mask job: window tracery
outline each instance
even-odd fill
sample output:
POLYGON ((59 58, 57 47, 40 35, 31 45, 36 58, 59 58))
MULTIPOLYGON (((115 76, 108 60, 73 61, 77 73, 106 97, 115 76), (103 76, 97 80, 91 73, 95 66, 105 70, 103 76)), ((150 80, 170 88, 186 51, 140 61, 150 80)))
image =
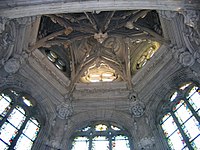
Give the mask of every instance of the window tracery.
POLYGON ((0 112, 0 147, 4 150, 10 149, 21 150, 23 149, 30 150, 37 136, 40 129, 40 125, 39 123, 34 116, 34 112, 33 109, 34 109, 36 105, 34 101, 31 101, 31 98, 25 94, 14 90, 8 89, 1 92, 0 99, 0 105, 1 103, 0 112))
POLYGON ((163 131, 164 135, 169 147, 174 150, 180 150, 193 149, 195 150, 200 149, 200 95, 200 88, 195 85, 194 83, 190 82, 181 86, 176 90, 173 92, 169 98, 169 103, 168 101, 167 107, 163 107, 165 112, 164 116, 160 119, 160 125, 163 131))
POLYGON ((146 49, 142 54, 137 61, 136 68, 137 70, 142 68, 147 62, 148 61, 152 58, 156 51, 159 49, 160 45, 158 42, 150 42, 150 43, 146 48, 146 49))
POLYGON ((79 130, 74 134, 73 138, 72 147, 71 149, 74 150, 84 149, 85 150, 130 150, 130 140, 128 135, 125 130, 114 125, 109 123, 96 123, 88 126, 79 130))

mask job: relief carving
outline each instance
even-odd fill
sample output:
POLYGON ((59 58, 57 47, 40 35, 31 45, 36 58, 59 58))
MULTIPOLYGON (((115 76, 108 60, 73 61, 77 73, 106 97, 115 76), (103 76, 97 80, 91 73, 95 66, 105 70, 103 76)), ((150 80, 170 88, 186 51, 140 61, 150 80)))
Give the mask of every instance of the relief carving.
POLYGON ((11 58, 7 60, 4 64, 4 68, 6 72, 11 73, 16 73, 19 69, 20 67, 25 61, 28 57, 28 54, 24 51, 20 54, 16 54, 11 58))
POLYGON ((57 106, 57 116, 62 119, 69 119, 69 118, 73 113, 73 108, 71 102, 65 102, 61 103, 61 104, 57 106))
POLYGON ((0 17, 0 35, 5 29, 6 23, 8 22, 8 18, 2 17, 0 17))
POLYGON ((196 51, 200 51, 200 32, 191 27, 185 25, 183 33, 183 36, 187 47, 190 51, 194 53, 196 51))
POLYGON ((198 25, 198 22, 200 18, 200 14, 199 11, 195 10, 188 10, 184 11, 181 11, 180 14, 182 14, 184 17, 184 23, 187 25, 196 29, 198 25))
POLYGON ((140 117, 144 114, 145 110, 145 106, 143 102, 138 99, 137 93, 133 91, 133 93, 132 91, 129 95, 130 105, 130 110, 129 108, 131 115, 133 115, 135 117, 140 117))
POLYGON ((15 28, 13 22, 9 22, 11 23, 7 24, 3 30, 5 30, 1 33, 0 31, 0 63, 1 65, 5 63, 4 62, 8 60, 9 58, 13 53, 14 44, 15 40, 15 28))
POLYGON ((180 63, 184 66, 192 66, 195 62, 195 60, 193 54, 192 54, 187 50, 189 49, 183 48, 177 49, 176 45, 175 47, 172 48, 173 56, 174 54, 175 59, 177 59, 179 63, 180 63))

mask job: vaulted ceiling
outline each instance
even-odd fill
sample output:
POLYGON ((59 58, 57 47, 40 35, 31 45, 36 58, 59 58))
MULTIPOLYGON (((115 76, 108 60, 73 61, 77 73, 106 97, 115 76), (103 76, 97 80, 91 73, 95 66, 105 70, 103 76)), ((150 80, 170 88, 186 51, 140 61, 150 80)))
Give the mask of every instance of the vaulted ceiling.
POLYGON ((156 11, 148 10, 132 10, 130 11, 117 11, 91 12, 64 14, 54 14, 44 15, 41 17, 40 26, 38 32, 37 41, 30 48, 30 50, 39 49, 48 59, 52 63, 70 80, 69 91, 73 91, 76 82, 80 82, 84 83, 95 82, 118 82, 123 81, 127 82, 128 88, 131 89, 132 87, 131 79, 138 70, 141 69, 159 48, 162 43, 167 43, 162 34, 162 30, 158 15, 156 11))

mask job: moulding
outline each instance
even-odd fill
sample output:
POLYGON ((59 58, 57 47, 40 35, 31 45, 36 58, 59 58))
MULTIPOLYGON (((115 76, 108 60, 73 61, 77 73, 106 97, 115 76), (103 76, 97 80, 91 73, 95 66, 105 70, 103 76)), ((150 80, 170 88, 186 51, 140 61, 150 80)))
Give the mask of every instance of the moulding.
POLYGON ((179 0, 167 0, 157 1, 147 0, 143 1, 137 0, 125 0, 127 1, 121 0, 116 1, 114 0, 110 0, 104 1, 106 0, 78 1, 70 1, 66 2, 54 0, 43 2, 38 1, 36 2, 29 1, 29 2, 26 1, 14 2, 10 0, 7 0, 0 5, 1 9, 0 10, 0 14, 5 17, 12 18, 17 18, 27 16, 32 16, 45 14, 66 13, 83 12, 87 11, 91 12, 94 11, 101 12, 99 11, 118 10, 123 10, 144 9, 166 10, 171 10, 175 11, 181 9, 183 9, 189 7, 199 8, 200 7, 196 4, 199 2, 192 1, 191 3, 187 3, 187 1, 179 0))

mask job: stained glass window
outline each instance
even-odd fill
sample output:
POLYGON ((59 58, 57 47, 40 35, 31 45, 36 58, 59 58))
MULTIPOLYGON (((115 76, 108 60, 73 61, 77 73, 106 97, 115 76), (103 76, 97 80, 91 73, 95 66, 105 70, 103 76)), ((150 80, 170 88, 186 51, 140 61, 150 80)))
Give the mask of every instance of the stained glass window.
POLYGON ((31 110, 34 109, 34 105, 32 104, 31 100, 27 98, 20 93, 13 90, 7 89, 2 92, 0 96, 0 106, 1 104, 0 111, 0 148, 3 150, 11 149, 20 150, 30 150, 38 134, 40 127, 38 121, 34 118, 31 116, 34 115, 31 110))
POLYGON ((199 114, 200 104, 200 88, 190 82, 183 85, 176 91, 170 96, 168 103, 168 113, 163 116, 160 121, 160 124, 167 142, 168 142, 169 148, 173 150, 183 150, 190 149, 199 150, 200 148, 200 118, 199 114))
POLYGON ((128 136, 126 131, 123 129, 109 123, 101 124, 94 123, 77 131, 73 137, 72 148, 70 149, 75 150, 119 150, 130 150, 130 145, 129 136, 128 136))

